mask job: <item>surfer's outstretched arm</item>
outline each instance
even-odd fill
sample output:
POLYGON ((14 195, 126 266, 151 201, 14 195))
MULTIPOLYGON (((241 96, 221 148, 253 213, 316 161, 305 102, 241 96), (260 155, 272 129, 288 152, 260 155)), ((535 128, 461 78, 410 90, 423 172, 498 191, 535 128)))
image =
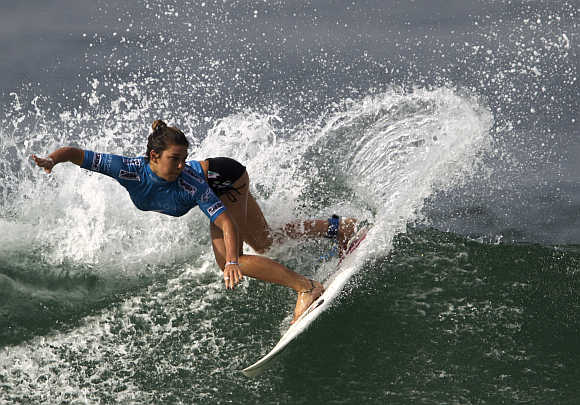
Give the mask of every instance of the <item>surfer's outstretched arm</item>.
POLYGON ((84 153, 82 149, 71 147, 61 147, 48 155, 48 157, 44 158, 39 157, 36 155, 31 155, 31 157, 39 167, 43 168, 47 173, 51 173, 54 166, 59 163, 71 162, 81 167, 83 161, 84 153))

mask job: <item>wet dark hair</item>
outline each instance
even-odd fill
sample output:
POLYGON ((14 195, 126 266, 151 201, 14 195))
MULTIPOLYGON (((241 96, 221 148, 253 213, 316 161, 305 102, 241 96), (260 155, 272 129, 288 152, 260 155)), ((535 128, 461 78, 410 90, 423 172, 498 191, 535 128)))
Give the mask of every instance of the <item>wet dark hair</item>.
POLYGON ((152 125, 153 132, 148 137, 146 156, 148 160, 151 155, 151 151, 155 151, 156 153, 160 154, 171 145, 180 145, 189 147, 189 143, 182 131, 174 127, 168 127, 164 121, 160 120, 155 120, 152 125))

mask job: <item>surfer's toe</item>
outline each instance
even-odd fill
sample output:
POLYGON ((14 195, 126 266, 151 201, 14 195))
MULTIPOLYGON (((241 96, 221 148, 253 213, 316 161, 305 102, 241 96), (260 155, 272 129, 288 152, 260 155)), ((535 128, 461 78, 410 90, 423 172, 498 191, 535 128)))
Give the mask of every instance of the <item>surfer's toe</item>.
POLYGON ((292 324, 302 315, 315 300, 323 294, 324 288, 322 284, 314 280, 309 280, 311 285, 310 289, 299 291, 296 305, 294 313, 294 317, 291 323, 292 324))

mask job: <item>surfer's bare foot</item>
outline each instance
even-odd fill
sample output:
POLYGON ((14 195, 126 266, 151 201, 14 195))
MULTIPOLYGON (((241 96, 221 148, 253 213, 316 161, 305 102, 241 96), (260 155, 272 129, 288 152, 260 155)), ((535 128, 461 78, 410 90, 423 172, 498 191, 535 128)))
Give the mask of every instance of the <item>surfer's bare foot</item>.
POLYGON ((313 280, 309 280, 312 288, 298 292, 298 296, 296 305, 294 313, 294 317, 290 324, 292 324, 300 317, 317 298, 321 296, 324 291, 324 288, 321 283, 313 280))
POLYGON ((357 220, 353 218, 342 218, 339 226, 337 238, 339 246, 341 253, 346 251, 348 243, 354 234, 356 229, 357 220))

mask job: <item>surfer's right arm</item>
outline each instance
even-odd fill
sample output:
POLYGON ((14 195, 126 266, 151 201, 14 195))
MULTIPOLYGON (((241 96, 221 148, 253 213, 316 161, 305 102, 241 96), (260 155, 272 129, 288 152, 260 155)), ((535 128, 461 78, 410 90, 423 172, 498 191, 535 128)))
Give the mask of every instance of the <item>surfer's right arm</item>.
POLYGON ((71 162, 79 166, 81 166, 83 162, 84 154, 84 150, 78 148, 70 147, 61 147, 48 155, 46 158, 42 158, 35 155, 31 155, 31 157, 39 167, 43 168, 45 172, 50 173, 55 165, 59 163, 71 162))

